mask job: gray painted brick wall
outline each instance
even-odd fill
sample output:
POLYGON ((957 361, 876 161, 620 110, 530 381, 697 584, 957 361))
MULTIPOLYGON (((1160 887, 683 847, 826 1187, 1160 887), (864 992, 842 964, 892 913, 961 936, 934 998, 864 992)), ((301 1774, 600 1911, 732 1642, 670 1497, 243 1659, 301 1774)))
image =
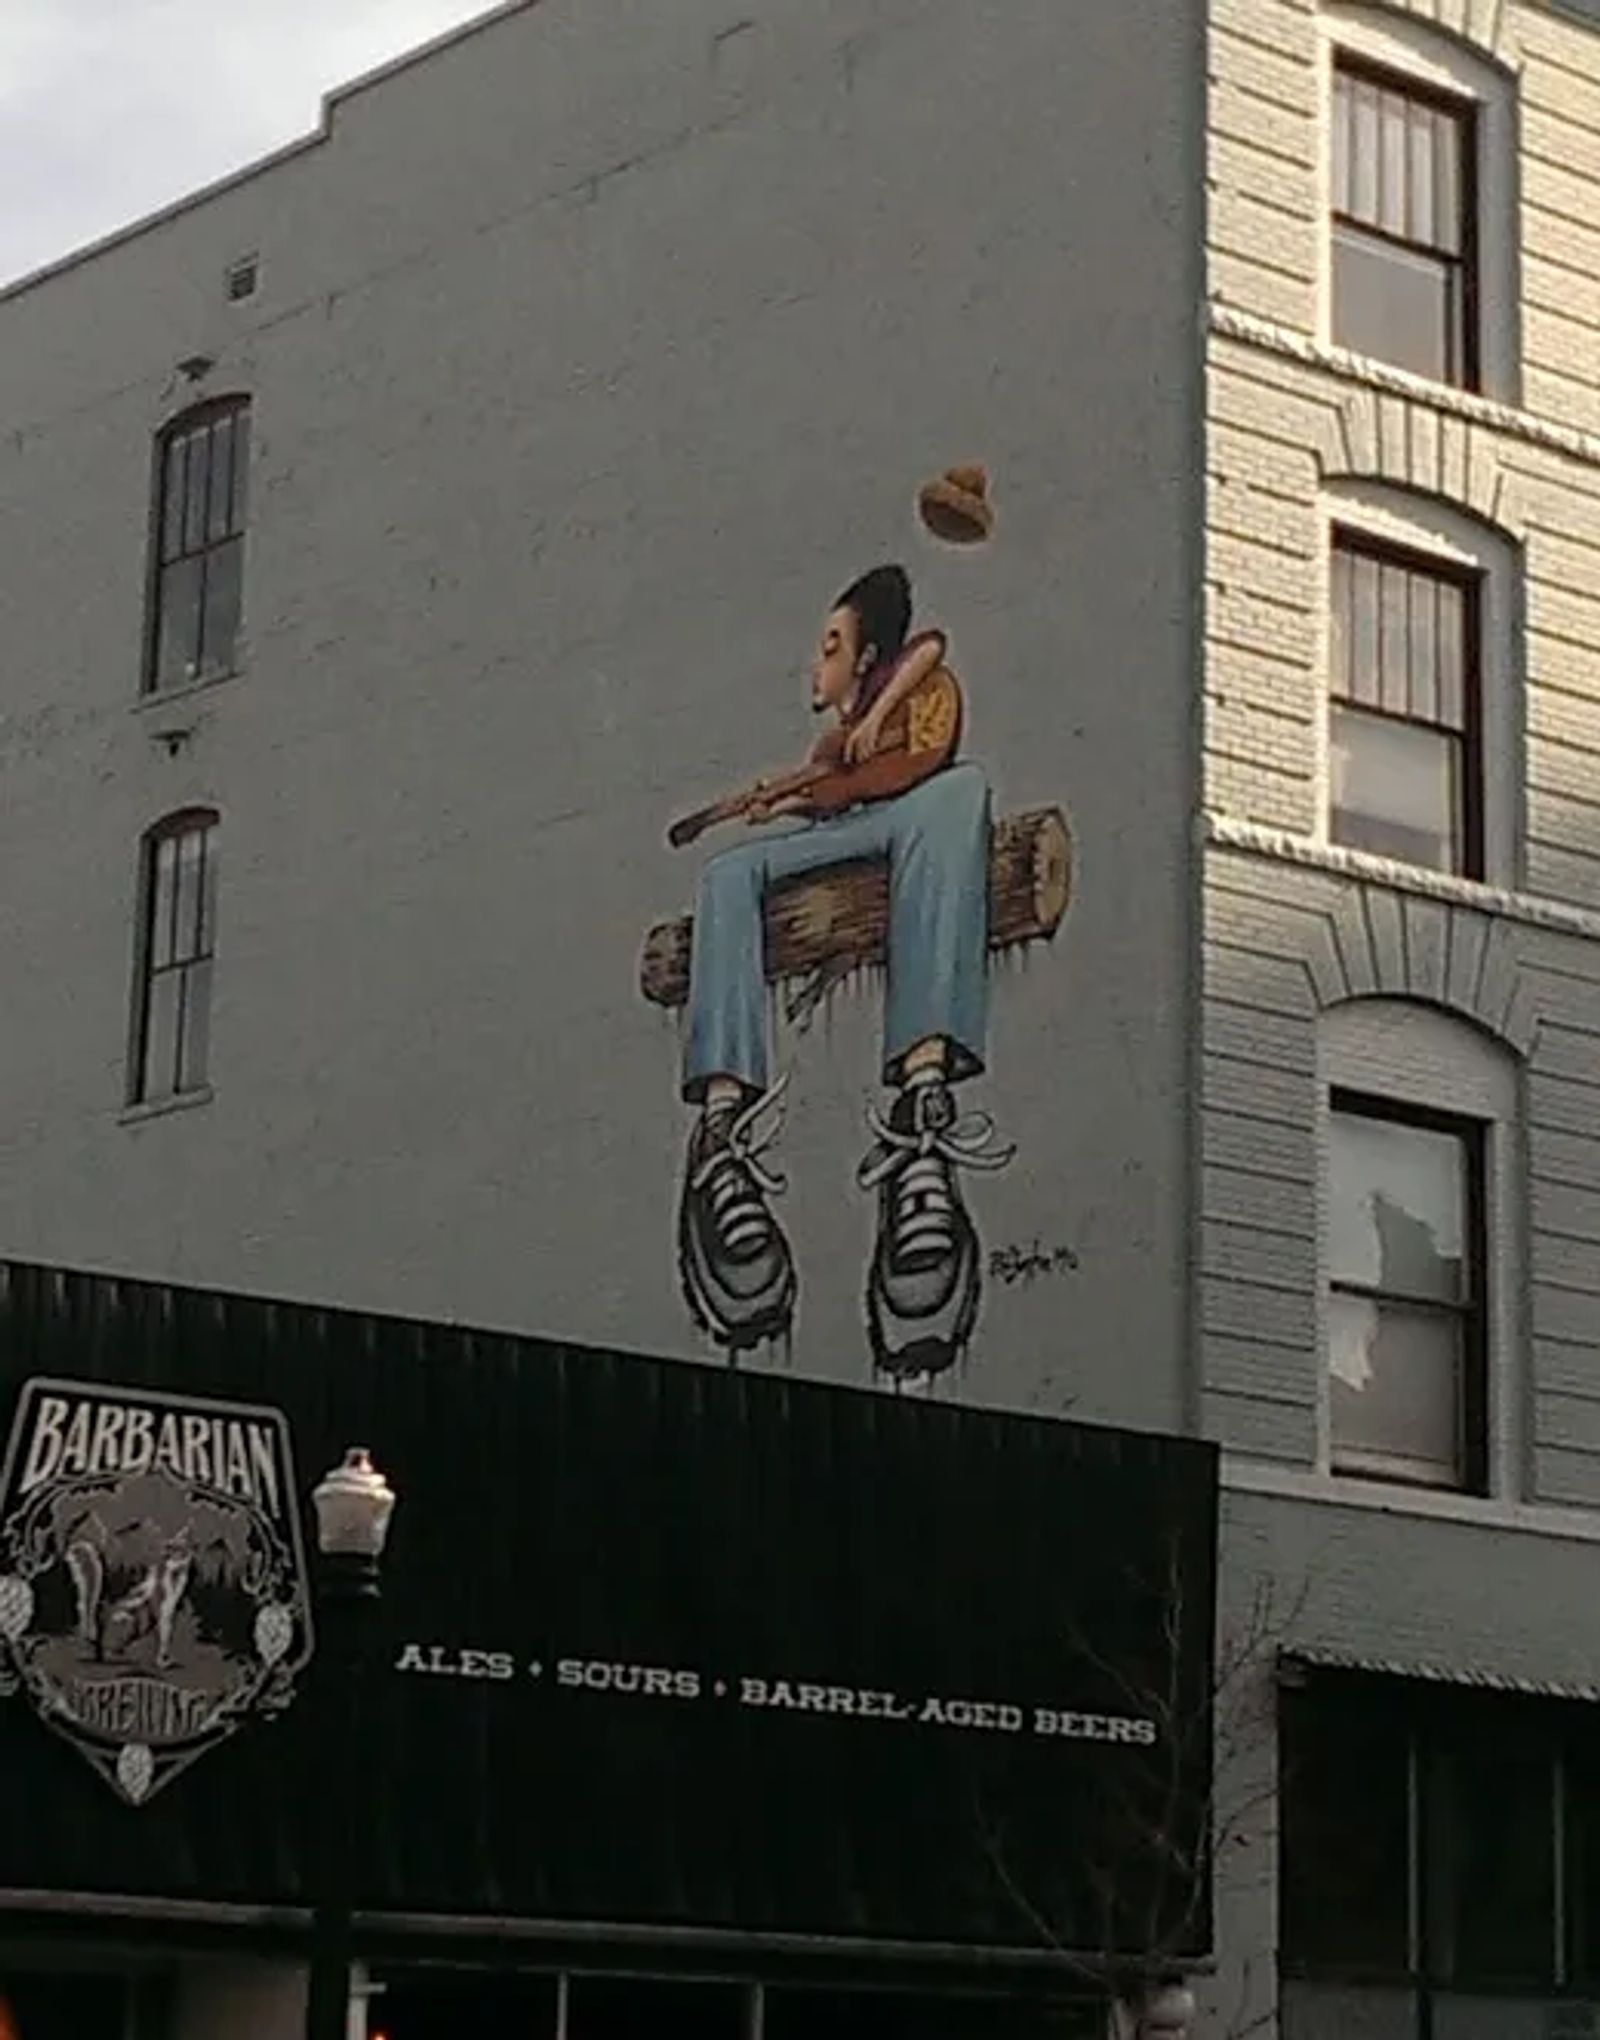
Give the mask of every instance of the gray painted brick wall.
MULTIPOLYGON (((986 1247, 1070 1248, 1049 1278, 990 1282, 969 1370, 941 1392, 1157 1426, 1184 1411, 1188 993, 1200 245, 1200 22, 1175 35, 1170 6, 950 8, 933 0, 540 0, 333 104, 327 138, 0 302, 0 941, 21 964, 0 1017, 0 1250, 700 1355, 676 1287, 672 1218, 683 1135, 675 1027, 636 987, 645 930, 690 906, 699 858, 663 847, 668 818, 810 744, 805 672, 823 608, 862 567, 903 555, 969 689, 970 739, 1003 811, 1060 804, 1074 829, 1077 893, 1056 940, 995 969, 990 1074, 967 1095, 1023 1145, 1014 1165, 970 1189, 986 1247), (243 670, 178 707, 136 705, 151 435, 195 391, 242 389, 255 399, 243 670), (137 841, 151 820, 195 800, 223 814, 212 1102, 121 1124, 137 841), (936 546, 914 521, 917 485, 954 461, 991 468, 997 535, 971 555, 936 546), (222 268, 244 246, 261 252, 260 296, 226 306, 222 268), (195 386, 174 365, 200 352, 217 365, 195 386)), ((866 1382, 862 1292, 874 1212, 854 1183, 876 1071, 878 984, 866 979, 780 1052, 797 1073, 782 1154, 803 1287, 796 1367, 866 1382)))

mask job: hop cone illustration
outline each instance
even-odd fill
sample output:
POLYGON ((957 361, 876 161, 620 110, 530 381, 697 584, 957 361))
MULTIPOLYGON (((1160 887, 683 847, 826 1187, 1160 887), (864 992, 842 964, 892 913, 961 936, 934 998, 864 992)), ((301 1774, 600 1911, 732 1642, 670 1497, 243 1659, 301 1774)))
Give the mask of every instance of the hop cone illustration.
POLYGON ((32 1588, 26 1581, 15 1575, 0 1576, 0 1634, 14 1642, 26 1631, 32 1618, 34 1599, 32 1588))
POLYGON ((292 1643, 294 1622, 291 1611, 281 1604, 269 1603, 258 1611, 254 1627, 255 1647, 262 1661, 269 1667, 275 1665, 286 1653, 292 1643))
POLYGON ((122 1748, 117 1758, 116 1769, 117 1783, 127 1798, 136 1805, 142 1802, 150 1788, 153 1776, 153 1757, 149 1747, 140 1743, 130 1743, 122 1748))

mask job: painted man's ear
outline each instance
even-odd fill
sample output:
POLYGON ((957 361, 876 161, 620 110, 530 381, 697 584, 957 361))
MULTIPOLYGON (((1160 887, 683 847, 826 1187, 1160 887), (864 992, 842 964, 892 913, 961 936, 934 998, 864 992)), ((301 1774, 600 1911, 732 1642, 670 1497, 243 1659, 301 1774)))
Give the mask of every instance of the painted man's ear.
POLYGON ((858 676, 863 676, 872 671, 878 662, 878 654, 876 645, 870 643, 863 648, 856 661, 855 671, 858 676))

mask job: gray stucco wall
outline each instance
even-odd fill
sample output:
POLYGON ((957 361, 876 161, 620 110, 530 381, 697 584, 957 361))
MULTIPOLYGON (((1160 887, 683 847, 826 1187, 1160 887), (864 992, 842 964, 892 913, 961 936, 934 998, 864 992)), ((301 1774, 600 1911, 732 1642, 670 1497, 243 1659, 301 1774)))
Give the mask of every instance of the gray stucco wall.
MULTIPOLYGON (((327 139, 0 304, 0 940, 12 967, 0 1021, 0 1249, 13 1254, 697 1353, 674 1279, 671 1219, 683 1132, 673 1025, 636 988, 645 929, 690 905, 698 855, 664 849, 667 819, 810 742, 804 674, 820 612, 839 585, 879 558, 906 559, 924 617, 946 625, 999 812, 1060 803, 1074 829, 1075 897, 1056 939, 995 972, 990 1074, 970 1091, 1023 1151, 970 1193, 986 1245, 1071 1249, 1048 1278, 991 1284, 962 1393, 1157 1428, 1182 1420, 1198 358, 1200 36, 1164 5, 907 0, 543 0, 334 105, 327 139), (151 434, 193 393, 248 389, 256 421, 243 671, 181 706, 136 704, 151 434), (122 1124, 137 839, 154 818, 196 800, 223 814, 214 1098, 201 1108, 122 1124), (968 554, 935 547, 911 513, 918 483, 965 459, 988 463, 1000 520, 992 544, 968 554), (226 307, 220 272, 242 248, 262 254, 260 296, 226 307), (194 388, 173 366, 196 352, 218 360, 194 388)), ((802 1267, 797 1367, 865 1381, 861 1294, 872 1212, 852 1180, 874 1082, 877 988, 864 983, 778 1057, 795 1068, 784 1210, 802 1267)))

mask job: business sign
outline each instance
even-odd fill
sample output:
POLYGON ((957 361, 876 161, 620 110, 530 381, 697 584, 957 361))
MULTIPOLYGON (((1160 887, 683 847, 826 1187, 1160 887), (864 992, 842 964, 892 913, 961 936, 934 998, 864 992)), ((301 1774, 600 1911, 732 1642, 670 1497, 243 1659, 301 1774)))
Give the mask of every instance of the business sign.
POLYGON ((0 1425, 15 1405, 4 1492, 4 1648, 35 1709, 142 1805, 132 1812, 50 1751, 24 1707, 0 1707, 0 1886, 283 1905, 314 1899, 323 1734, 343 1690, 330 1653, 311 1660, 297 1702, 177 1777, 188 1756, 286 1693, 307 1648, 287 1426, 308 1481, 353 1442, 369 1445, 398 1492, 358 1748, 367 1778, 340 1782, 356 1804, 361 1908, 376 1915, 567 1924, 586 1935, 761 1936, 812 1950, 890 1944, 979 1958, 1203 1951, 1210 1935, 1206 1844, 1216 1459, 1207 1445, 729 1369, 0 1265, 0 1425), (104 1583, 83 1554, 104 1527, 104 1583))
POLYGON ((275 1410, 64 1380, 34 1379, 24 1385, 13 1419, 0 1484, 0 1696, 24 1695, 42 1722, 70 1742, 127 1803, 139 1804, 253 1716, 286 1707, 310 1648, 310 1618, 292 1453, 285 1419, 275 1410))

